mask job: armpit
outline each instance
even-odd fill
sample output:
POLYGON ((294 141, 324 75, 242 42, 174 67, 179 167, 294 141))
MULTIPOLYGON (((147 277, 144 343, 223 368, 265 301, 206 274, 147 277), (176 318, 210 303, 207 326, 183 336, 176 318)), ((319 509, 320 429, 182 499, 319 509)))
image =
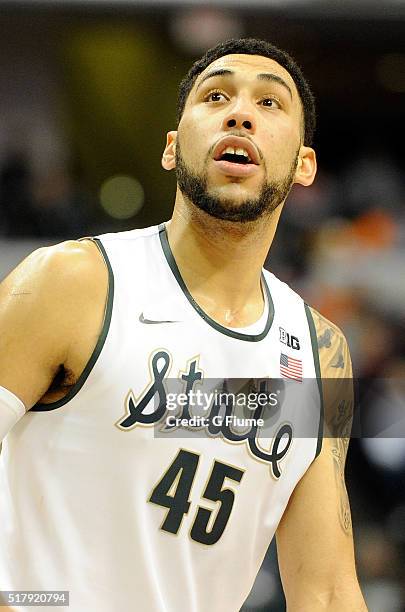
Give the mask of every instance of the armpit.
POLYGON ((61 364, 48 390, 40 400, 39 403, 48 404, 59 400, 66 396, 69 391, 76 384, 76 377, 73 372, 65 368, 63 364, 61 364))

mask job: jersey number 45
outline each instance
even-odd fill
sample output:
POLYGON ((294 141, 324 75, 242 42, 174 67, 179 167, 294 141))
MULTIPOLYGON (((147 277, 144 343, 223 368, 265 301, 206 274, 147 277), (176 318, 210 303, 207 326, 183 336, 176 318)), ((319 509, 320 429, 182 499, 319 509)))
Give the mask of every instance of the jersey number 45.
MULTIPOLYGON (((186 450, 180 449, 172 463, 154 488, 148 501, 169 509, 160 529, 176 535, 180 528, 183 518, 189 512, 191 504, 189 498, 197 470, 200 457, 198 454, 186 450)), ((231 514, 235 498, 235 492, 229 488, 223 488, 225 477, 237 483, 241 483, 244 471, 224 463, 215 460, 201 498, 221 503, 216 515, 213 510, 198 506, 195 518, 189 535, 194 541, 209 545, 217 543, 225 529, 231 514)))

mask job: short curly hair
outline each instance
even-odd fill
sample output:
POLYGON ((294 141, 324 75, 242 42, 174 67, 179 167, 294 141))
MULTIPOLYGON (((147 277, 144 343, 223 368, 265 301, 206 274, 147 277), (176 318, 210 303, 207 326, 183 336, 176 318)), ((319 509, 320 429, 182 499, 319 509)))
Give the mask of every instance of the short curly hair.
POLYGON ((304 119, 303 134, 304 144, 308 146, 312 145, 316 122, 315 99, 310 87, 299 66, 289 54, 266 41, 252 38, 244 38, 240 39, 230 39, 221 43, 210 49, 192 65, 189 71, 180 83, 177 104, 177 123, 181 119, 187 99, 198 76, 214 61, 224 56, 232 54, 258 55, 272 59, 288 71, 294 81, 302 103, 304 119))

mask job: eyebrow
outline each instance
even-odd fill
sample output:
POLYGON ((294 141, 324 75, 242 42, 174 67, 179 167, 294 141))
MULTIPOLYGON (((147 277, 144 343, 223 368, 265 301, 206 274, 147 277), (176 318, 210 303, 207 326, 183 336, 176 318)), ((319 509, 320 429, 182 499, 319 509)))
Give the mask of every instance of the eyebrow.
POLYGON ((292 98, 292 90, 283 78, 275 74, 271 73, 261 73, 257 75, 257 79, 268 81, 275 82, 281 85, 288 90, 291 100, 292 98))
MULTIPOLYGON (((260 73, 257 75, 257 79, 266 81, 275 82, 283 86, 289 93, 291 100, 293 96, 291 88, 289 86, 283 78, 275 74, 271 73, 260 73)), ((227 69, 218 69, 209 73, 202 78, 196 89, 196 92, 204 82, 209 79, 220 76, 232 76, 236 73, 234 71, 227 69)))

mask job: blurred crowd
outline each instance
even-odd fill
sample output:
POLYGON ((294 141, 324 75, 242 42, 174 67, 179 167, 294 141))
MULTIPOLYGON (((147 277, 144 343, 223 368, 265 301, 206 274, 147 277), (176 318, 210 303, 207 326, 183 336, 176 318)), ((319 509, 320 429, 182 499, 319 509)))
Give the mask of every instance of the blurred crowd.
POLYGON ((88 226, 90 222, 90 196, 81 188, 80 183, 72 170, 66 165, 60 162, 39 176, 32 171, 28 157, 22 152, 12 152, 6 155, 0 170, 0 237, 9 238, 62 238, 79 236, 88 226))
MULTIPOLYGON (((300 293, 306 300, 343 329, 350 346, 356 383, 357 402, 354 433, 348 460, 347 477, 354 519, 358 570, 371 612, 403 612, 405 608, 405 451, 405 312, 403 306, 405 302, 405 184, 399 163, 388 154, 365 151, 338 174, 332 175, 320 170, 315 184, 310 190, 295 186, 287 202, 275 242, 267 258, 266 266, 300 293)), ((90 234, 99 222, 95 196, 81 186, 80 174, 67 167, 50 168, 48 175, 34 178, 24 154, 13 153, 5 157, 0 170, 0 236, 7 239, 44 238, 56 241, 90 234)), ((269 552, 245 610, 267 610, 271 601, 274 612, 284 607, 273 547, 269 552)), ((128 221, 128 228, 138 226, 135 217, 128 221)), ((109 230, 114 231, 115 220, 111 219, 109 230)))

